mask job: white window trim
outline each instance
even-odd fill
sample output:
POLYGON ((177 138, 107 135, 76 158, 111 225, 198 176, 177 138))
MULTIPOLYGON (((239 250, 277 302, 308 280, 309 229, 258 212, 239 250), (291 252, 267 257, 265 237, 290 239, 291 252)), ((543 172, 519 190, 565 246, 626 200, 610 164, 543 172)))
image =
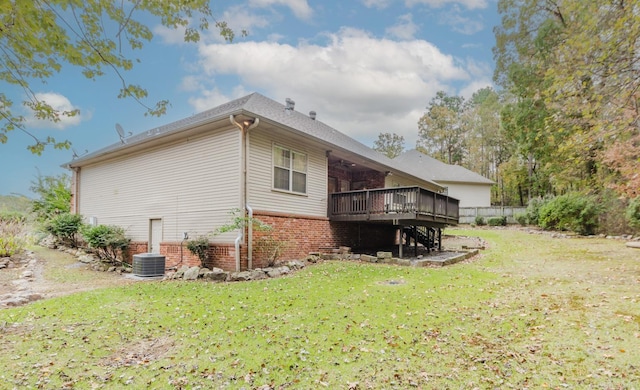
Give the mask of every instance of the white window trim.
POLYGON ((309 154, 305 152, 273 142, 271 150, 272 151, 271 178, 272 191, 281 192, 289 194, 304 196, 308 196, 308 184, 309 158, 309 154), (274 170, 275 172, 276 163, 275 161, 276 157, 275 148, 278 148, 286 150, 290 152, 290 165, 288 169, 289 173, 289 189, 276 188, 274 184, 275 179, 274 170), (291 189, 293 186, 293 171, 305 174, 305 192, 298 192, 291 189), (295 171, 292 166, 293 164, 293 157, 292 153, 296 153, 305 156, 306 162, 306 171, 295 171))

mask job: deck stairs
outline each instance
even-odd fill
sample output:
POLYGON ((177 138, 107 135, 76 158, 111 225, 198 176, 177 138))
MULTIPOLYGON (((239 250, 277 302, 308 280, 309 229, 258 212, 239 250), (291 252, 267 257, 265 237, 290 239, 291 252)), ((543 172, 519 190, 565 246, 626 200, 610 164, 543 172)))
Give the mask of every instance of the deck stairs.
POLYGON ((406 226, 402 229, 407 238, 413 238, 417 242, 423 245, 429 251, 438 249, 436 239, 437 229, 431 227, 423 226, 406 226))

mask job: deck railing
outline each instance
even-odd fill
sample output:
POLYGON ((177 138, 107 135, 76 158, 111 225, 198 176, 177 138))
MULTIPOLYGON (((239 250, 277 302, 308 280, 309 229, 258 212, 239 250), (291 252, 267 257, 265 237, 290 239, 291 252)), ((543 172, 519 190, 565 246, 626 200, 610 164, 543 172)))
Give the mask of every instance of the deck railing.
POLYGON ((329 195, 328 215, 331 220, 379 220, 404 219, 431 219, 437 222, 457 224, 459 217, 459 203, 457 199, 416 186, 417 187, 398 187, 334 193, 329 195))

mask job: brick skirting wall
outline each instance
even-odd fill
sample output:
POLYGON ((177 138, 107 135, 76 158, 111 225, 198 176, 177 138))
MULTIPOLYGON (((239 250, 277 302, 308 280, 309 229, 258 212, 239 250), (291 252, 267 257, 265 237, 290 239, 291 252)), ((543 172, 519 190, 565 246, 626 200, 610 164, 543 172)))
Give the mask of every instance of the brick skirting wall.
MULTIPOLYGON (((281 251, 276 261, 303 259, 310 253, 345 246, 358 250, 385 248, 395 245, 397 228, 386 224, 331 222, 327 218, 256 211, 254 217, 273 229, 267 231, 253 230, 253 249, 252 268, 266 268, 274 245, 278 245, 281 251)), ((186 248, 186 243, 176 242, 161 242, 160 247, 160 254, 165 256, 167 269, 183 266, 201 266, 200 260, 186 248)), ((209 261, 205 265, 209 268, 220 268, 226 271, 236 271, 235 246, 231 244, 211 244, 209 251, 209 261)), ((148 252, 147 242, 131 242, 128 260, 132 264, 133 255, 148 252)), ((245 240, 240 247, 241 253, 241 270, 246 270, 248 266, 246 235, 245 240)))
MULTIPOLYGON (((185 243, 177 242, 162 242, 160 245, 160 255, 165 256, 165 269, 177 268, 183 265, 192 266, 201 266, 200 259, 188 250, 185 243)), ((232 244, 212 244, 209 249, 209 259, 205 265, 207 268, 220 268, 227 271, 235 271, 236 267, 235 262, 235 246, 232 244)), ((148 252, 148 242, 131 242, 129 249, 129 255, 126 261, 132 265, 133 255, 148 252)), ((247 265, 246 256, 246 248, 240 248, 243 255, 241 265, 242 269, 246 269, 247 265)))
POLYGON ((271 226, 272 230, 266 231, 253 230, 253 268, 267 267, 269 249, 265 244, 261 246, 261 242, 275 241, 281 243, 282 252, 277 260, 289 260, 302 259, 312 252, 318 252, 320 248, 335 247, 339 245, 335 238, 328 218, 267 212, 261 211, 254 211, 254 218, 260 220, 263 224, 271 226))
POLYGON ((278 260, 291 260, 305 258, 310 252, 319 252, 328 248, 336 248, 340 246, 346 246, 356 249, 372 249, 393 246, 396 242, 397 227, 391 225, 383 224, 336 222, 330 222, 328 218, 281 214, 256 211, 253 217, 272 227, 271 231, 266 232, 254 231, 253 264, 254 268, 267 266, 266 261, 257 244, 261 238, 269 235, 274 239, 284 243, 283 251, 278 260))

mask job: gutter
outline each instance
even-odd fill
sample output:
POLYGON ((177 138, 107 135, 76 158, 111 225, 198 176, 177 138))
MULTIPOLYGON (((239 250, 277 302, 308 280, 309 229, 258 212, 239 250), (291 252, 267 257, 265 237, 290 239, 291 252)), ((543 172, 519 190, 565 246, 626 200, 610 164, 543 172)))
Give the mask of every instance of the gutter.
MULTIPOLYGON (((247 186, 248 160, 249 151, 248 144, 248 131, 258 126, 259 122, 259 118, 248 119, 244 120, 240 123, 237 122, 233 114, 229 116, 230 123, 238 127, 241 133, 241 168, 242 172, 241 187, 241 195, 240 204, 242 205, 243 217, 247 217, 247 211, 249 211, 249 218, 253 217, 253 209, 248 205, 247 186)), ((235 240, 235 252, 236 270, 238 273, 241 269, 241 263, 240 242, 244 240, 244 225, 235 240)), ((253 227, 251 222, 247 225, 248 235, 248 268, 252 269, 252 247, 253 227)))

